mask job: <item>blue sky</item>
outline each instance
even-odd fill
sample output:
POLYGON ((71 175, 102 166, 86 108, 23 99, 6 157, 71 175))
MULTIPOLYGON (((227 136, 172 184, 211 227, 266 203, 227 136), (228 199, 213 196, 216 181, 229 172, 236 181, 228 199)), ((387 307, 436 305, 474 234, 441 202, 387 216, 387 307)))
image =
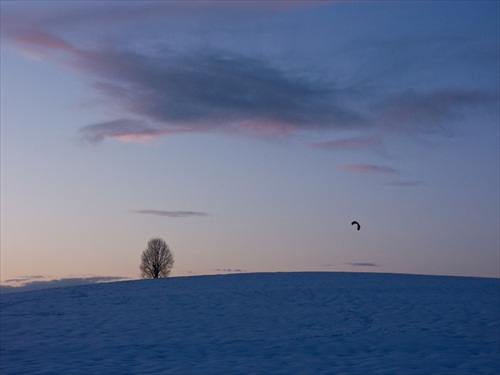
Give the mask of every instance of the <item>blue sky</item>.
POLYGON ((499 2, 283 2, 143 2, 125 1, 99 2, 1 1, 1 83, 1 278, 4 284, 11 280, 82 278, 137 277, 140 255, 150 237, 163 237, 176 256, 173 276, 237 271, 368 271, 499 277, 499 2), (358 232, 349 223, 357 219, 363 228, 358 232))

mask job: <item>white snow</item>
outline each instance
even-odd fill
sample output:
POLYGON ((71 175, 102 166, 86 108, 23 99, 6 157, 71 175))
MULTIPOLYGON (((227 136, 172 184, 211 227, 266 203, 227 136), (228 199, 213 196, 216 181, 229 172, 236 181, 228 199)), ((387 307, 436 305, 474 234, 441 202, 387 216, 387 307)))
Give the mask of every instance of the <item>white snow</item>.
POLYGON ((323 374, 500 374, 500 279, 368 273, 315 273, 264 273, 187 277, 130 281, 50 289, 1 295, 0 374, 9 374, 323 374))

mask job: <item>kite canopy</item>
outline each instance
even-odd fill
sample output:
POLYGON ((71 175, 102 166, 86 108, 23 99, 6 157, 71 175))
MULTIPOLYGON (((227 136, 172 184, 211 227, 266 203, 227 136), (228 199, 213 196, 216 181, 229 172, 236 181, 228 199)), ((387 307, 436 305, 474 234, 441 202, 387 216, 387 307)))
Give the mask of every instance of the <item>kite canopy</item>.
POLYGON ((357 227, 358 232, 360 229, 360 224, 356 221, 352 221, 351 225, 356 225, 357 227))

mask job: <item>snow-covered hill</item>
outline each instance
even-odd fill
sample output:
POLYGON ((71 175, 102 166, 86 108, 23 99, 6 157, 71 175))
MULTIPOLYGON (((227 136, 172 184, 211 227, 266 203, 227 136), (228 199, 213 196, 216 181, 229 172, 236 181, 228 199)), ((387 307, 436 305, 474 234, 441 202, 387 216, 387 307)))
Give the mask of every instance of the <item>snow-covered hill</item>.
POLYGON ((187 277, 107 283, 1 295, 1 329, 0 374, 235 374, 242 373, 321 374, 500 374, 500 279, 366 273, 257 273, 249 274, 187 277))

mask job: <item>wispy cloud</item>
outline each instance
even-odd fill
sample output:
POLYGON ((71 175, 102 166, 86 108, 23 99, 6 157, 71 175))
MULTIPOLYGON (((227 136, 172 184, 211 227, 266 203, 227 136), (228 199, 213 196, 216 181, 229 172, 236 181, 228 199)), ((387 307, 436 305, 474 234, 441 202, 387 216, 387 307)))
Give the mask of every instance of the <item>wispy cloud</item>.
POLYGON ((177 134, 187 132, 187 129, 173 129, 157 127, 152 126, 143 121, 126 119, 121 119, 94 124, 86 126, 81 129, 82 139, 91 142, 98 142, 107 139, 116 139, 125 142, 133 141, 140 142, 145 142, 162 135, 177 134))
POLYGON ((28 276, 21 276, 18 278, 12 279, 8 279, 3 282, 5 283, 27 283, 32 281, 33 280, 44 279, 45 277, 41 275, 30 275, 28 276))
MULTIPOLYGON (((252 134, 257 133, 288 133, 305 128, 321 128, 361 125, 362 117, 355 110, 338 104, 337 98, 344 96, 343 90, 334 88, 331 84, 309 80, 285 72, 263 60, 221 51, 196 51, 181 55, 173 55, 165 51, 159 54, 145 56, 131 51, 107 51, 97 53, 91 64, 86 65, 93 75, 100 76, 92 85, 121 110, 135 117, 140 117, 149 123, 165 129, 180 129, 184 131, 205 130, 234 131, 252 134)), ((129 129, 128 123, 124 133, 129 129)))
POLYGON ((446 121, 463 117, 465 111, 471 108, 492 105, 498 101, 498 95, 479 90, 472 90, 460 88, 443 88, 424 92, 416 92, 412 90, 401 92, 396 95, 392 95, 386 98, 376 105, 375 112, 378 113, 378 122, 382 127, 391 129, 396 128, 414 133, 430 133, 444 130, 446 121))
POLYGON ((401 181, 394 181, 386 183, 385 185, 392 186, 408 187, 425 185, 425 182, 416 180, 403 180, 401 181))
POLYGON ((393 174, 398 173, 398 170, 391 167, 379 165, 371 164, 344 163, 346 164, 340 164, 340 168, 350 171, 363 174, 393 174))
POLYGON ((381 144, 381 140, 374 137, 357 136, 359 137, 352 137, 335 139, 329 141, 316 143, 311 145, 312 147, 320 149, 331 150, 360 150, 379 145, 381 144))
POLYGON ((125 277, 117 277, 99 276, 75 278, 65 278, 49 280, 45 280, 31 281, 33 278, 38 279, 43 277, 41 275, 36 277, 21 277, 23 278, 5 280, 0 287, 0 293, 6 293, 28 291, 52 288, 61 287, 81 285, 98 283, 119 281, 129 279, 125 277), (21 283, 21 285, 6 285, 12 283, 21 283))
POLYGON ((377 267, 381 266, 373 263, 365 262, 356 262, 354 263, 347 263, 345 264, 353 266, 368 267, 377 267))
POLYGON ((221 11, 232 26, 235 18, 248 21, 249 15, 275 14, 291 8, 323 5, 327 2, 158 2, 132 3, 125 6, 82 6, 77 10, 54 11, 44 17, 2 17, 2 36, 23 50, 78 71, 84 79, 102 98, 110 113, 120 113, 120 117, 85 126, 81 129, 82 140, 95 143, 108 139, 143 142, 157 137, 190 132, 233 132, 245 135, 273 136, 307 131, 348 129, 358 131, 361 136, 342 138, 315 144, 316 148, 338 150, 359 150, 377 146, 383 139, 370 136, 374 129, 399 133, 433 133, 445 130, 451 120, 458 119, 474 108, 495 105, 499 96, 486 90, 467 87, 452 87, 445 83, 416 88, 410 85, 394 88, 390 74, 411 75, 416 64, 410 56, 423 56, 427 69, 435 69, 441 49, 455 51, 445 60, 450 62, 466 43, 461 38, 403 38, 393 41, 349 43, 349 51, 344 51, 352 70, 340 80, 340 74, 332 74, 325 78, 320 69, 292 69, 280 60, 271 58, 261 51, 250 54, 251 48, 238 53, 236 48, 225 48, 224 43, 184 44, 183 50, 167 45, 168 37, 173 35, 172 30, 182 26, 186 36, 197 32, 175 19, 191 19, 186 25, 197 24, 192 20, 204 20, 204 30, 212 30, 215 17, 220 21, 221 11), (109 27, 111 23, 119 26, 120 33, 113 34, 109 27), (370 61, 369 67, 362 63, 364 59, 370 61))
POLYGON ((236 23, 242 19, 248 19, 249 16, 258 17, 270 12, 301 8, 307 8, 324 5, 338 0, 308 0, 286 1, 267 1, 257 2, 250 0, 244 0, 231 2, 217 1, 153 1, 131 2, 125 6, 117 2, 103 2, 95 6, 90 5, 83 2, 68 9, 63 7, 53 9, 51 13, 36 12, 34 16, 27 14, 20 14, 2 19, 3 23, 9 26, 17 26, 21 24, 28 24, 38 27, 45 27, 49 25, 59 29, 72 28, 82 28, 87 29, 91 26, 100 30, 108 27, 110 23, 121 26, 122 31, 129 24, 146 26, 153 23, 161 22, 165 23, 183 17, 192 17, 197 18, 202 17, 211 19, 215 16, 219 20, 222 13, 232 17, 236 23))
POLYGON ((29 49, 48 57, 48 53, 52 51, 61 51, 73 54, 80 54, 80 50, 74 47, 69 43, 62 39, 44 30, 38 29, 31 29, 28 28, 24 29, 6 29, 6 36, 12 41, 21 46, 28 46, 29 49))
POLYGON ((79 49, 67 42, 42 30, 24 29, 9 33, 11 40, 34 52, 65 52, 67 56, 52 55, 51 57, 83 72, 89 80, 89 84, 119 110, 131 116, 84 127, 82 131, 84 140, 98 141, 108 138, 131 140, 155 137, 160 135, 191 131, 203 131, 210 130, 242 132, 248 134, 277 134, 294 132, 301 129, 358 126, 365 120, 358 112, 341 102, 348 93, 346 89, 338 88, 330 82, 308 79, 301 74, 288 73, 263 59, 215 50, 193 51, 182 54, 176 54, 164 49, 153 53, 146 53, 123 48, 111 48, 92 50, 79 49))
POLYGON ((151 210, 147 209, 145 210, 132 210, 130 211, 131 213, 148 215, 153 215, 174 218, 182 218, 189 217, 204 216, 208 216, 208 213, 203 212, 191 211, 171 211, 155 210, 151 210))
POLYGON ((218 272, 233 273, 242 273, 247 271, 240 269, 233 269, 229 268, 221 269, 219 268, 214 270, 218 272))

